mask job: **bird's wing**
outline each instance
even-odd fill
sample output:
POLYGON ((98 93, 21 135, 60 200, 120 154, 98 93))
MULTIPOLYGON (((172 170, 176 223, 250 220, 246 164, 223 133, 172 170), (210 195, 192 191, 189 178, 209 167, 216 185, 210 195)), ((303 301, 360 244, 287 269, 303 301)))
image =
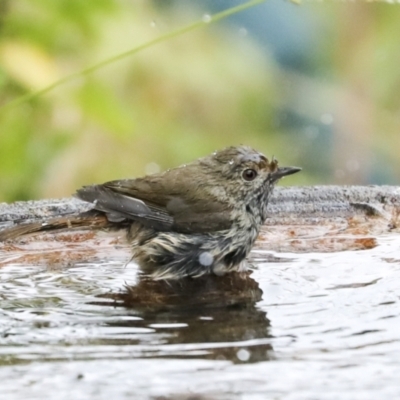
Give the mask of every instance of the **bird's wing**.
POLYGON ((94 185, 92 186, 85 186, 77 191, 76 196, 85 201, 93 203, 94 209, 102 211, 106 213, 109 220, 113 222, 119 222, 126 219, 137 220, 145 225, 155 229, 169 231, 174 223, 173 218, 165 212, 152 207, 144 201, 120 192, 117 190, 104 185, 94 185))
POLYGON ((77 191, 77 197, 94 204, 94 208, 107 213, 109 220, 116 221, 127 219, 139 221, 144 225, 161 231, 173 231, 185 233, 208 232, 229 229, 232 225, 230 208, 224 203, 204 194, 199 188, 198 182, 180 182, 178 175, 171 189, 166 188, 165 182, 161 176, 151 176, 151 177, 108 182, 102 185, 87 186, 77 191))

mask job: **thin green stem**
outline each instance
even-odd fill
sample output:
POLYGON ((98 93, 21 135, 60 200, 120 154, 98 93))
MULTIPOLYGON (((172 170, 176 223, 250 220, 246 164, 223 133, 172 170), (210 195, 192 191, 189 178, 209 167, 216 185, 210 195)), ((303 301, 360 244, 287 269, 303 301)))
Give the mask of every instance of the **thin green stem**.
POLYGON ((66 83, 75 79, 94 72, 110 64, 137 53, 148 48, 198 28, 202 26, 217 22, 232 15, 264 2, 267 0, 251 0, 246 3, 233 7, 213 15, 207 16, 200 20, 186 26, 179 28, 141 45, 106 59, 84 69, 67 75, 62 78, 43 88, 26 94, 15 99, 0 107, 0 113, 45 94, 58 87, 66 83))

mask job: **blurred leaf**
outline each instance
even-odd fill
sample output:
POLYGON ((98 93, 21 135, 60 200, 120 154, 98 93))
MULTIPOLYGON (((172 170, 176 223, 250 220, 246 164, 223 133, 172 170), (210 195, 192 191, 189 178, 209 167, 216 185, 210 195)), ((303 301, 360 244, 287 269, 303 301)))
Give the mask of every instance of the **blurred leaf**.
POLYGON ((24 43, 14 40, 3 42, 0 46, 0 62, 4 71, 12 78, 29 90, 36 90, 46 86, 52 83, 58 79, 57 68, 53 59, 44 51, 34 44, 24 43))
POLYGON ((97 123, 101 125, 106 129, 109 130, 118 136, 123 137, 132 132, 134 127, 133 120, 128 108, 112 91, 112 90, 101 83, 92 79, 88 79, 87 81, 77 93, 77 100, 79 105, 86 116, 91 118, 97 123))

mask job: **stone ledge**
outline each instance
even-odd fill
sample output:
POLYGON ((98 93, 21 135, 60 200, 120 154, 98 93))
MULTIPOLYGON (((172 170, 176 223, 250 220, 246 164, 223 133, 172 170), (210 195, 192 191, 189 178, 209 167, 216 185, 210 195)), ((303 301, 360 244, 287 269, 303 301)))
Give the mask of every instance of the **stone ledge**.
MULTIPOLYGON (((379 216, 386 218, 391 214, 400 210, 400 187, 396 186, 307 186, 303 187, 276 187, 269 203, 269 217, 267 221, 267 225, 283 223, 287 219, 293 223, 296 219, 300 221, 305 219, 316 218, 322 219, 340 217, 351 217, 356 215, 379 216)), ((69 215, 87 211, 91 208, 89 204, 78 199, 72 197, 59 199, 47 199, 35 201, 17 202, 9 204, 0 202, 0 229, 15 223, 26 222, 34 220, 40 220, 63 215, 69 215)))

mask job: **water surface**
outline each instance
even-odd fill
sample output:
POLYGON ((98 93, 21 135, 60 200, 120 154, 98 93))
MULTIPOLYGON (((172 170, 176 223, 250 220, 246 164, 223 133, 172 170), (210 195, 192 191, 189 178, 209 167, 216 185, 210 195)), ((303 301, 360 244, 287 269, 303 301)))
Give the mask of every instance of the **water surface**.
POLYGON ((253 254, 257 260, 250 275, 235 275, 170 283, 147 282, 138 279, 136 264, 126 265, 128 251, 92 256, 85 261, 50 267, 41 263, 19 263, 10 259, 0 269, 0 375, 2 399, 38 399, 53 397, 59 399, 129 399, 133 398, 186 399, 190 398, 213 399, 360 399, 397 398, 400 394, 400 322, 399 299, 400 275, 400 235, 394 233, 378 237, 378 246, 368 250, 296 254, 260 250, 253 254))

